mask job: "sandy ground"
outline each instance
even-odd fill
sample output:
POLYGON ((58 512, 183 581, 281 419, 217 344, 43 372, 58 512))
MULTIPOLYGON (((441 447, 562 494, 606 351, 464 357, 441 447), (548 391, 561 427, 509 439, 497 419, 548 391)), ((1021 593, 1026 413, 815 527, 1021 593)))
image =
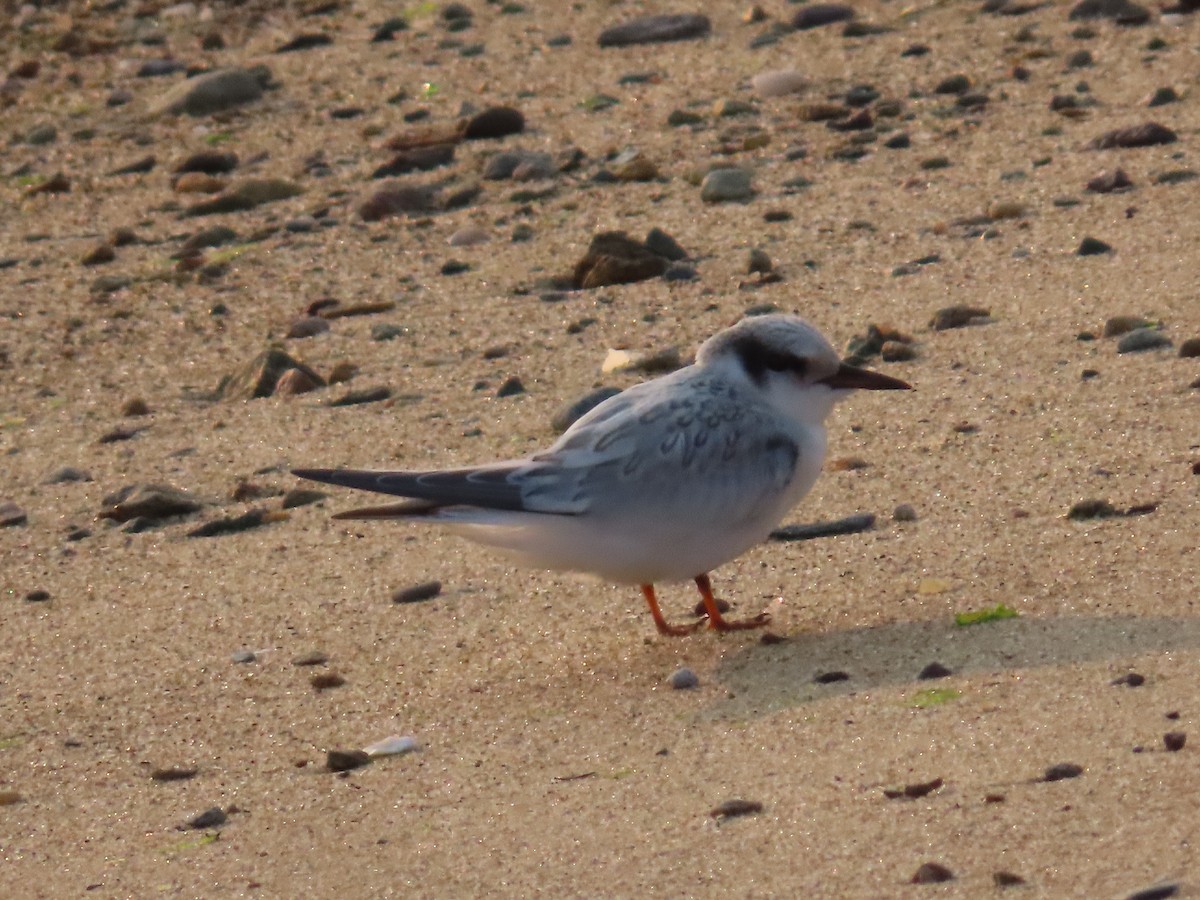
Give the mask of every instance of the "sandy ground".
MULTIPOLYGON (((4 70, 41 62, 4 110, 0 202, 0 498, 25 510, 26 522, 0 530, 0 887, 4 896, 520 896, 1119 897, 1161 883, 1197 895, 1196 741, 1168 753, 1164 733, 1193 734, 1199 710, 1200 365, 1176 351, 1200 332, 1196 182, 1157 184, 1158 174, 1196 167, 1199 15, 1126 28, 1098 20, 1082 35, 1061 2, 1013 18, 984 15, 975 3, 861 3, 859 17, 892 30, 848 39, 837 26, 790 34, 757 51, 738 4, 713 8, 711 37, 667 45, 598 49, 600 29, 661 7, 617 1, 503 14, 499 5, 473 1, 473 27, 451 35, 432 6, 412 5, 411 27, 383 45, 367 39, 396 6, 351 0, 325 16, 261 4, 203 12, 134 4, 50 6, 2 32, 4 70), (359 499, 339 492, 258 529, 208 539, 185 536, 200 523, 278 505, 292 465, 437 467, 518 455, 548 443, 553 413, 594 387, 638 380, 599 371, 609 348, 688 350, 759 303, 806 315, 840 346, 874 321, 915 337, 915 361, 875 365, 914 383, 914 393, 853 397, 830 421, 830 458, 868 463, 828 470, 790 522, 876 513, 865 534, 757 548, 713 575, 738 614, 770 610, 776 645, 753 634, 659 638, 636 591, 574 576, 515 569, 485 550, 426 529, 329 520, 359 499), (448 175, 468 183, 497 148, 582 149, 587 159, 542 200, 512 202, 518 183, 492 182, 463 210, 364 224, 354 212, 392 135, 454 122, 464 105, 512 104, 527 116, 526 133, 462 146, 448 175), (543 303, 538 279, 568 273, 598 229, 641 235, 658 225, 690 251, 698 279, 602 288, 543 303), (189 153, 215 147, 239 154, 237 177, 286 177, 305 193, 246 212, 183 220, 169 168, 189 153), (152 104, 185 76, 136 77, 143 60, 170 56, 203 67, 268 64, 279 88, 216 119, 155 115, 152 104), (197 400, 274 340, 324 374, 343 359, 359 367, 351 383, 292 398, 197 400), (800 114, 862 83, 901 105, 857 163, 829 157, 848 138, 800 114), (109 493, 141 482, 170 483, 208 502, 202 512, 136 533, 97 518, 109 493), (206 281, 169 259, 184 237, 217 223, 239 232, 227 270, 206 281), (290 321, 318 299, 397 304, 380 315, 333 320, 328 334, 284 341, 290 321), (752 169, 757 196, 747 203, 703 204, 694 178, 719 161, 752 169), (337 776, 326 769, 327 750, 359 748, 392 734, 414 736, 420 750, 337 776), (1116 314, 1159 321, 1173 348, 1121 355, 1100 330, 1116 314), (1171 145, 1094 152, 1085 145, 1104 131, 1154 120, 1179 134, 1171 145), (596 184, 605 155, 636 145, 662 173, 650 183, 596 184), (754 74, 790 67, 812 79, 803 95, 762 100, 749 89, 754 74), (934 310, 960 302, 990 310, 990 322, 936 333, 927 326, 934 310), (966 114, 933 87, 960 72, 990 99, 966 114), (1085 498, 1153 512, 1076 523, 1065 513, 1085 498), (137 235, 104 266, 79 260, 115 226, 137 235), (50 49, 71 27, 115 43, 84 57, 50 49), (750 247, 766 250, 783 279, 755 288, 745 266, 750 247), (391 401, 330 409, 329 396, 383 384, 391 401), (435 578, 444 586, 432 602, 392 604, 392 590, 435 578), (1120 166, 1135 184, 1123 194, 1088 193, 1086 181, 1120 166), (959 628, 954 615, 1003 604, 1019 617, 959 628), (334 43, 286 55, 271 52, 297 33, 328 32, 334 43), (727 819, 709 813, 732 798, 761 803, 759 813, 727 819), (923 863, 944 865, 954 879, 938 886, 910 883, 923 863), (1049 109, 1059 93, 1094 99, 1075 119, 1049 109), (487 230, 489 244, 450 248, 447 238, 469 225, 487 230), (158 165, 145 175, 109 176, 111 169, 152 152, 158 165), (221 827, 185 829, 187 820, 213 806, 228 814, 221 827), (672 691, 666 678, 683 665, 700 676, 696 690, 672 691), (284 223, 317 211, 333 224, 291 233, 284 223), (719 100, 752 102, 748 117, 716 118, 719 100), (884 793, 935 779, 943 785, 914 800, 884 793), (30 192, 58 171, 72 181, 66 194, 30 192), (92 480, 45 484, 62 465, 86 470, 92 480), (1085 235, 1111 243, 1112 254, 1076 256, 1085 235), (90 290, 99 274, 132 280, 110 295, 90 290), (1148 110, 1146 97, 1169 85, 1182 100, 1148 110), (700 114, 696 128, 666 126, 673 108, 700 114), (1023 213, 971 228, 996 203, 1023 213), (230 499, 243 479, 267 492, 256 501, 230 499), (934 253, 939 261, 897 278, 894 267, 934 253), (1048 766, 1081 766, 1079 777, 1045 782, 1048 766), (394 341, 371 340, 381 321, 404 329, 394 341), (318 692, 309 679, 333 672, 346 683, 318 692), (766 146, 722 153, 759 129, 766 146), (127 441, 99 442, 117 426, 143 429, 127 441), (580 104, 598 93, 620 101, 599 112, 580 104), (197 770, 184 781, 151 778, 170 767, 197 770), (935 661, 953 673, 929 682, 917 675, 935 661), (317 178, 304 162, 320 150, 329 170, 317 178), (911 136, 908 150, 881 146, 897 130, 911 136), (46 123, 58 132, 48 144, 26 139, 46 123), (221 33, 224 49, 200 50, 206 31, 221 33), (144 400, 149 416, 123 416, 129 400, 144 400), (1110 683, 1131 671, 1146 679, 1138 688, 1110 683), (440 274, 449 259, 470 263, 462 275, 440 274), (1077 50, 1091 51, 1091 66, 1067 68, 1077 50), (486 47, 465 57, 446 38, 486 47), (516 375, 527 392, 495 396, 516 375), (293 664, 319 650, 324 666, 293 664), (906 502, 918 520, 891 519, 906 502)), ((685 619, 696 598, 689 585, 662 586, 670 618, 685 619)), ((786 21, 797 8, 777 2, 765 12, 786 21)))

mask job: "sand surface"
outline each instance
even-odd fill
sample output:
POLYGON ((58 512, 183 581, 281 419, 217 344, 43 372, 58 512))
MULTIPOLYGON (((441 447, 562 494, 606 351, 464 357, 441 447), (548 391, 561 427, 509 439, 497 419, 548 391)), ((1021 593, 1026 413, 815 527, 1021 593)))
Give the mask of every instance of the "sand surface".
MULTIPOLYGON (((1168 753, 1164 733, 1194 734, 1200 710, 1200 558, 1200 362, 1177 351, 1200 334, 1200 183, 1159 176, 1198 168, 1200 16, 1159 17, 1140 27, 1068 21, 1069 4, 1051 2, 1021 16, 984 15, 976 3, 858 3, 859 19, 889 30, 849 39, 833 24, 750 49, 751 41, 799 7, 764 3, 768 21, 748 25, 738 4, 714 5, 708 38, 601 50, 601 29, 667 6, 633 3, 527 4, 523 13, 473 0, 471 27, 451 33, 434 5, 348 0, 317 16, 298 3, 176 8, 152 1, 5 10, 0 49, 5 74, 36 60, 33 77, 9 76, 0 113, 0 496, 26 513, 0 537, 0 894, 10 897, 597 896, 977 897, 998 894, 996 872, 1023 878, 1006 896, 1119 897, 1159 884, 1197 895, 1197 740, 1168 753), (628 386, 644 376, 600 372, 608 349, 684 351, 763 303, 808 317, 840 347, 876 322, 914 337, 914 361, 869 364, 911 381, 913 393, 853 396, 830 420, 828 470, 788 522, 875 513, 875 528, 857 535, 759 547, 714 573, 716 589, 741 616, 770 610, 774 645, 754 633, 661 638, 635 589, 513 567, 490 552, 426 528, 330 520, 362 499, 340 491, 250 531, 188 538, 197 525, 259 509, 278 512, 292 466, 435 467, 517 456, 549 443, 553 414, 598 385, 628 386), (401 183, 471 185, 498 149, 584 153, 578 169, 536 182, 488 181, 466 207, 365 223, 357 213, 391 137, 453 122, 492 104, 522 110, 524 133, 461 144, 450 167, 397 177, 401 183), (657 225, 688 250, 696 276, 545 296, 547 278, 569 274, 596 231, 620 229, 639 239, 657 225), (142 63, 164 57, 202 68, 267 64, 276 87, 238 110, 195 118, 154 110, 184 73, 139 78, 142 63), (174 189, 172 167, 202 149, 237 153, 232 179, 285 178, 304 193, 243 212, 184 219, 199 196, 174 189), (352 381, 294 397, 206 400, 220 380, 275 342, 325 376, 342 360, 358 367, 352 381), (207 504, 141 531, 98 518, 110 493, 145 482, 173 485, 207 504), (836 158, 854 137, 804 117, 859 84, 878 91, 861 160, 836 158), (283 337, 307 305, 322 300, 395 303, 379 314, 339 318, 315 338, 283 337), (326 769, 327 751, 360 748, 393 734, 414 737, 420 749, 340 775, 326 769), (757 194, 745 203, 702 203, 698 179, 717 163, 749 169, 757 194), (1102 327, 1118 314, 1159 322, 1172 347, 1122 355, 1102 327), (1134 149, 1088 150, 1104 131, 1153 121, 1174 130, 1177 142, 1134 149), (187 236, 218 224, 235 229, 236 241, 203 252, 208 275, 172 258, 187 236), (660 171, 649 183, 596 179, 632 146, 660 171), (759 98, 752 76, 790 68, 810 79, 801 94, 759 98), (933 312, 956 303, 989 310, 989 320, 933 332, 933 312), (1072 522, 1066 512, 1087 498, 1146 513, 1072 522), (965 110, 935 86, 962 72, 987 105, 965 110), (108 264, 80 261, 116 227, 134 231, 108 264), (396 605, 392 591, 436 578, 444 587, 433 601, 396 605), (1105 195, 1084 189, 1094 175, 1121 167, 1134 187, 1105 195), (383 386, 391 400, 332 409, 345 390, 383 386), (750 248, 766 250, 781 278, 769 284, 746 272, 750 248), (1001 605, 1018 617, 959 628, 954 615, 1001 605), (407 9, 411 24, 390 42, 370 43, 374 27, 407 9), (761 803, 761 812, 728 819, 709 814, 733 798, 761 803), (910 883, 925 862, 947 867, 954 880, 934 886, 910 883), (286 40, 317 32, 333 43, 280 55, 286 40), (188 830, 186 821, 218 806, 224 825, 188 830), (884 794, 937 779, 943 785, 916 799, 884 794), (666 679, 686 665, 701 685, 673 691, 666 679), (450 247, 449 237, 474 226, 489 242, 450 247), (141 175, 108 173, 147 154, 156 164, 141 175), (1113 253, 1076 256, 1086 236, 1110 243, 1113 253), (1048 766, 1081 766, 1079 777, 1044 782, 1048 766), (747 115, 719 117, 719 101, 750 103, 747 115), (696 112, 698 125, 668 127, 671 110, 696 112), (1147 97, 1166 86, 1181 99, 1148 109, 1147 97), (64 465, 91 479, 46 483, 64 465), (1080 100, 1066 115, 1050 108, 1056 94, 1080 100), (60 171, 70 191, 35 192, 60 171), (345 684, 317 691, 310 679, 333 673, 345 684), (952 673, 934 681, 917 677, 933 661, 952 673), (97 277, 128 279, 114 291, 96 290, 97 277), (196 772, 173 782, 151 777, 172 768, 196 772), (911 504, 917 521, 894 521, 897 505, 911 504), (514 375, 526 391, 496 396, 514 375), (262 496, 233 500, 242 481, 262 496)), ((690 585, 661 586, 669 618, 686 620, 696 597, 690 585)))

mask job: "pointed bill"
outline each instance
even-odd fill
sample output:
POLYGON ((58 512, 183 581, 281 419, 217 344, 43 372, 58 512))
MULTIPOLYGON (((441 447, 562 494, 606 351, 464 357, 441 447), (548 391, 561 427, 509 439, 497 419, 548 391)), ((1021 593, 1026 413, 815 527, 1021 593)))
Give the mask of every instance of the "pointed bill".
POLYGON ((819 381, 832 388, 839 389, 889 390, 911 390, 912 386, 904 381, 882 373, 854 366, 843 362, 835 373, 819 381))

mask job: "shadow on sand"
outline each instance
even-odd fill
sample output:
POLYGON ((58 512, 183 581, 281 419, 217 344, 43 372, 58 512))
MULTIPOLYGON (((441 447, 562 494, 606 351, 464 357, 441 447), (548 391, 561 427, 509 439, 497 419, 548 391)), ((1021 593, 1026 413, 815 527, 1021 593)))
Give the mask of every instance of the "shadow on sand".
POLYGON ((752 644, 725 658, 714 673, 717 680, 734 695, 711 706, 705 715, 719 718, 756 716, 828 698, 885 686, 910 685, 914 691, 946 685, 946 680, 922 680, 917 677, 925 666, 936 661, 958 675, 1123 660, 1134 656, 1200 648, 1200 618, 1152 618, 1132 616, 1094 617, 1075 616, 1056 618, 1018 618, 966 627, 938 621, 891 624, 836 632, 795 634, 784 643, 773 645, 752 644), (813 681, 818 675, 843 671, 849 678, 825 684, 813 681))

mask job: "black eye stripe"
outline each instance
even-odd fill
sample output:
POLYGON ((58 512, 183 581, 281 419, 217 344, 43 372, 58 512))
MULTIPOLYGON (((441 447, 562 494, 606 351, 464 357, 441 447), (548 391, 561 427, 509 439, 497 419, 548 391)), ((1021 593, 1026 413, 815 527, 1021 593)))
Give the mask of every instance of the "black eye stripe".
POLYGON ((745 336, 733 342, 733 348, 747 374, 756 382, 762 382, 767 371, 789 372, 801 377, 806 374, 808 363, 806 359, 770 347, 755 337, 745 336))

